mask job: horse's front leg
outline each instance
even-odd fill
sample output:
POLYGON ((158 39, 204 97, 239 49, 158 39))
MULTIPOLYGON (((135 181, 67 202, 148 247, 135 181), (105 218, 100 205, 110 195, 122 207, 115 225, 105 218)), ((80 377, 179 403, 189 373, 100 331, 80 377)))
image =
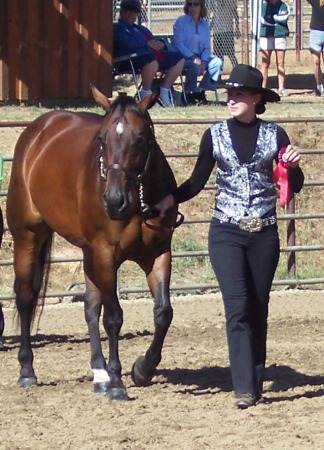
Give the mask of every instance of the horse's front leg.
POLYGON ((108 395, 111 400, 127 400, 129 399, 125 388, 121 380, 121 367, 118 349, 118 340, 119 334, 123 321, 123 314, 119 304, 116 292, 117 281, 117 275, 113 276, 114 271, 107 270, 106 266, 104 272, 99 271, 97 262, 95 275, 89 267, 86 272, 91 276, 86 276, 86 284, 85 315, 88 326, 89 332, 91 351, 91 368, 93 372, 94 391, 103 394, 108 395), (99 321, 102 305, 104 306, 103 324, 108 336, 109 348, 109 356, 107 366, 102 350, 99 327, 99 321), (96 283, 90 281, 96 279, 96 283))
POLYGON ((147 275, 147 279, 151 292, 154 297, 154 320, 155 330, 153 340, 145 355, 138 358, 134 364, 132 370, 132 379, 137 386, 145 386, 149 385, 155 373, 155 370, 161 360, 164 340, 173 318, 173 311, 170 300, 170 294, 171 256, 171 252, 166 252, 156 259, 151 270, 147 275))

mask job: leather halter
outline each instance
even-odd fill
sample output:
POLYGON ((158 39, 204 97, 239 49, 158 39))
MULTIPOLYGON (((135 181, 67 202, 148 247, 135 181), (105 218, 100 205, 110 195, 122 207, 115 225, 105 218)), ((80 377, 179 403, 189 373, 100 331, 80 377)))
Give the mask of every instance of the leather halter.
MULTIPOLYGON (((144 176, 148 169, 152 154, 153 154, 154 150, 153 141, 154 143, 154 129, 152 125, 150 125, 150 129, 153 137, 149 140, 149 144, 150 148, 146 159, 144 167, 141 173, 135 174, 124 167, 118 163, 114 163, 106 166, 103 156, 103 145, 104 144, 100 143, 100 154, 99 161, 100 177, 105 180, 107 179, 107 173, 111 170, 118 170, 126 174, 128 178, 130 178, 138 188, 141 212, 144 223, 151 229, 161 230, 166 227, 153 225, 146 222, 149 219, 155 217, 159 215, 159 211, 155 208, 150 206, 144 202, 144 190, 142 181, 144 176)), ((181 225, 184 219, 184 215, 179 212, 178 213, 179 218, 171 228, 174 229, 181 225)))
POLYGON ((142 214, 146 215, 150 210, 149 206, 144 202, 144 192, 142 180, 144 176, 148 169, 152 154, 153 154, 154 150, 153 141, 154 143, 154 130, 152 125, 150 125, 151 137, 149 140, 149 149, 144 166, 143 170, 138 174, 133 173, 122 165, 118 163, 114 163, 106 166, 103 155, 103 145, 104 144, 100 143, 100 156, 99 160, 100 166, 100 175, 105 181, 107 178, 107 173, 111 170, 117 170, 125 173, 128 178, 134 182, 135 186, 137 186, 139 190, 139 197, 141 210, 142 214))

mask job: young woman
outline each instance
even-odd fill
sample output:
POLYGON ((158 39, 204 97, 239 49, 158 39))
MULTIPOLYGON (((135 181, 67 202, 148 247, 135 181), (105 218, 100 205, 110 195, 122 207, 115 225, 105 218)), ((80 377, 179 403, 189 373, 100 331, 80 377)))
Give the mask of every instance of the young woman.
POLYGON ((259 45, 262 57, 261 65, 261 69, 263 76, 263 87, 267 87, 268 75, 268 71, 270 66, 272 53, 274 50, 276 57, 276 62, 278 78, 278 92, 280 96, 286 96, 285 85, 285 57, 287 45, 287 37, 289 36, 288 21, 290 10, 288 5, 284 1, 278 0, 263 0, 262 5, 260 35, 259 45))
POLYGON ((184 8, 185 14, 179 17, 176 21, 173 27, 173 38, 172 43, 174 48, 178 50, 182 54, 185 59, 185 63, 184 67, 186 71, 185 87, 186 103, 190 105, 199 104, 207 104, 207 100, 205 94, 206 89, 214 92, 215 88, 211 80, 217 81, 223 64, 221 58, 211 56, 210 33, 210 29, 209 24, 206 19, 207 15, 207 10, 205 4, 205 0, 186 0, 184 8), (198 86, 198 77, 204 75, 198 86))
POLYGON ((309 48, 311 55, 314 68, 314 75, 316 83, 315 93, 314 91, 315 96, 324 96, 323 75, 321 68, 321 54, 324 63, 324 0, 307 0, 312 7, 312 12, 310 25, 309 48))
POLYGON ((189 200, 203 189, 216 163, 217 167, 217 186, 214 210, 209 233, 209 256, 221 290, 224 304, 232 381, 236 399, 235 403, 238 408, 243 409, 257 404, 262 398, 263 375, 266 358, 266 349, 268 306, 270 291, 279 258, 279 240, 276 221, 276 209, 277 193, 273 177, 273 163, 283 158, 288 166, 288 178, 292 192, 299 192, 303 184, 303 173, 299 167, 300 155, 297 149, 293 148, 285 131, 276 124, 261 120, 255 115, 264 113, 266 102, 276 102, 281 99, 275 92, 262 87, 262 73, 257 69, 241 63, 233 68, 228 80, 217 87, 226 87, 228 94, 228 108, 232 118, 215 124, 205 132, 201 140, 199 154, 193 173, 173 194, 166 197, 156 205, 162 215, 170 206, 189 200), (281 149, 286 149, 284 158, 281 149))

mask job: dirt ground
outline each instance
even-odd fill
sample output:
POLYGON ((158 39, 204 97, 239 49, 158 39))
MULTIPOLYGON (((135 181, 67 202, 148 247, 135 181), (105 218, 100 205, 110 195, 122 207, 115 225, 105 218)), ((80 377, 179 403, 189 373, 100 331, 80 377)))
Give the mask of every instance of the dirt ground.
POLYGON ((123 367, 123 376, 131 401, 113 404, 106 397, 93 393, 89 373, 89 341, 81 303, 47 304, 34 339, 35 368, 40 386, 36 388, 22 389, 17 386, 18 370, 18 332, 12 319, 15 311, 6 303, 4 310, 6 321, 5 331, 7 352, 0 352, 0 450, 48 450, 81 449, 138 450, 263 449, 267 450, 300 449, 322 450, 324 422, 323 408, 324 388, 323 350, 324 346, 324 292, 293 290, 272 293, 269 323, 268 355, 265 388, 266 403, 243 411, 234 409, 229 372, 222 302, 219 294, 173 297, 174 319, 165 342, 162 362, 151 386, 144 388, 135 388, 130 376, 131 367, 136 357, 145 352, 152 338, 152 302, 148 299, 122 301, 125 319, 120 341, 120 354, 123 367))

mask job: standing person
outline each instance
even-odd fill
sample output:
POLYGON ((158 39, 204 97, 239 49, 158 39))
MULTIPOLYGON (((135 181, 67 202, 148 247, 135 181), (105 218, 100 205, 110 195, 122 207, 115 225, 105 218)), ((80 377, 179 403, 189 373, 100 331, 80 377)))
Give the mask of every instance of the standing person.
POLYGON ((179 51, 185 57, 185 64, 186 76, 184 88, 187 103, 192 105, 197 104, 208 104, 205 94, 206 90, 215 91, 213 81, 217 81, 222 67, 222 59, 211 56, 210 33, 209 23, 206 19, 207 15, 207 10, 205 4, 205 0, 186 0, 184 7, 184 14, 177 19, 173 27, 173 47, 179 51), (198 77, 203 75, 203 77, 198 86, 198 77))
POLYGON ((235 38, 239 38, 241 35, 239 25, 239 18, 237 8, 237 0, 216 0, 213 16, 211 21, 211 25, 213 32, 213 50, 214 54, 224 60, 224 56, 228 56, 233 68, 238 62, 235 53, 235 38))
POLYGON ((284 129, 273 123, 261 120, 257 116, 265 111, 265 102, 276 102, 281 99, 275 92, 262 87, 262 74, 257 68, 239 63, 233 69, 228 80, 218 84, 218 87, 226 87, 228 96, 227 103, 231 118, 211 126, 202 136, 198 158, 191 176, 173 192, 156 205, 162 217, 170 206, 187 201, 199 193, 205 185, 216 163, 217 171, 215 204, 209 231, 209 256, 221 290, 224 304, 230 365, 236 407, 243 410, 262 401, 262 388, 266 356, 267 324, 269 296, 272 283, 279 258, 279 242, 276 213, 277 192, 273 178, 273 164, 282 158, 283 149, 286 148, 284 159, 288 167, 288 178, 292 192, 299 192, 303 184, 303 173, 299 167, 300 153, 292 146, 284 129))
POLYGON ((315 96, 320 96, 324 95, 323 78, 323 74, 321 68, 321 54, 324 63, 324 0, 307 0, 312 7, 312 12, 310 25, 309 48, 311 55, 314 68, 314 74, 316 83, 315 96))
MULTIPOLYGON (((151 94, 152 83, 157 72, 161 71, 165 73, 160 89, 160 99, 164 106, 168 107, 173 106, 173 97, 171 88, 174 82, 181 74, 184 66, 184 59, 181 53, 166 50, 163 42, 156 40, 151 32, 145 27, 134 23, 142 9, 140 0, 122 0, 120 7, 120 17, 117 23, 114 23, 113 34, 114 57, 126 56, 132 53, 137 53, 136 57, 132 59, 135 70, 141 70, 142 82, 142 88, 139 93, 140 97, 143 98, 151 94)), ((130 65, 129 61, 124 61, 119 64, 119 70, 130 70, 130 65)))
POLYGON ((285 83, 285 57, 287 46, 287 37, 289 36, 288 21, 290 10, 288 5, 284 1, 278 0, 263 0, 262 5, 260 35, 259 45, 262 57, 261 64, 261 71, 263 75, 263 87, 267 87, 268 76, 268 72, 270 65, 272 52, 275 50, 278 81, 278 92, 280 96, 286 96, 285 83))

